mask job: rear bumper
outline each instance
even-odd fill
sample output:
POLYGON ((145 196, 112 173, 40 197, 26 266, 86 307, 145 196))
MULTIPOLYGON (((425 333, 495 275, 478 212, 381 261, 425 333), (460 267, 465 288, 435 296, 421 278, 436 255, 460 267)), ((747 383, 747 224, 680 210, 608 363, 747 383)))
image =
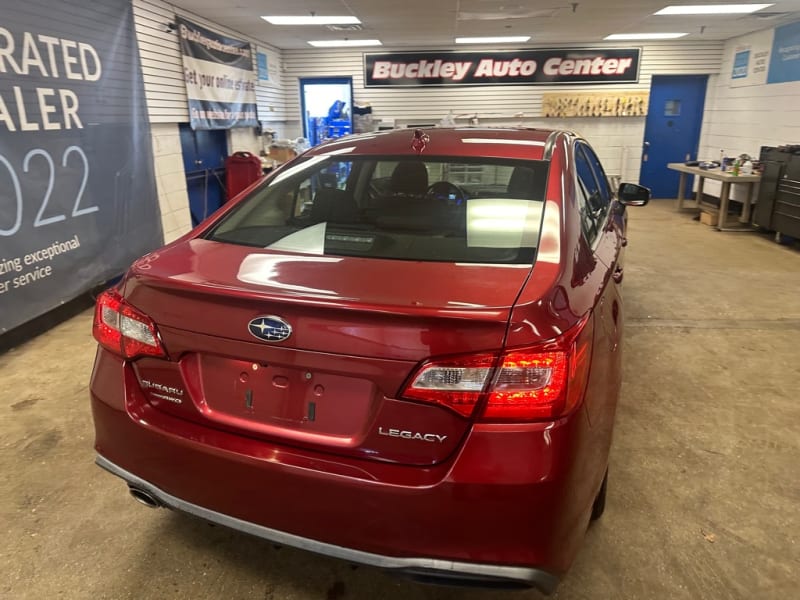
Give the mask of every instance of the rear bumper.
POLYGON ((163 504, 276 542, 407 574, 418 579, 461 580, 499 585, 526 585, 550 592, 571 563, 584 536, 593 499, 605 469, 605 458, 592 450, 586 415, 581 411, 557 423, 511 426, 475 425, 456 454, 445 463, 429 467, 412 467, 318 453, 224 432, 175 417, 153 408, 144 398, 130 366, 103 350, 99 351, 90 388, 99 465, 158 498, 163 504))
POLYGON ((294 547, 351 562, 388 570, 420 580, 460 581, 503 586, 532 586, 547 594, 551 593, 558 584, 558 578, 541 570, 531 568, 460 562, 424 557, 393 557, 357 550, 298 536, 243 520, 196 505, 171 495, 99 455, 95 460, 99 466, 124 480, 130 486, 146 491, 164 506, 187 513, 213 523, 221 525, 280 544, 294 547))

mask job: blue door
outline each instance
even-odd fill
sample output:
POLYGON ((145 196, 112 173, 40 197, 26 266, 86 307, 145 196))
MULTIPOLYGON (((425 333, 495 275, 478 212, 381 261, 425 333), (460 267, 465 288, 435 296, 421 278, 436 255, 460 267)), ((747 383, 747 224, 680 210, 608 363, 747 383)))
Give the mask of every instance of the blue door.
POLYGON ((225 200, 224 162, 227 155, 227 136, 225 130, 192 130, 189 124, 180 124, 180 135, 192 223, 194 227, 219 208, 225 200))
MULTIPOLYGON (((679 185, 679 173, 668 169, 666 165, 672 162, 683 162, 697 159, 707 83, 707 75, 691 76, 653 76, 651 85, 649 107, 645 128, 640 179, 641 184, 651 189, 654 198, 676 198, 679 185)), ((687 195, 691 193, 692 178, 687 176, 687 195)), ((717 157, 703 157, 710 160, 717 157)))

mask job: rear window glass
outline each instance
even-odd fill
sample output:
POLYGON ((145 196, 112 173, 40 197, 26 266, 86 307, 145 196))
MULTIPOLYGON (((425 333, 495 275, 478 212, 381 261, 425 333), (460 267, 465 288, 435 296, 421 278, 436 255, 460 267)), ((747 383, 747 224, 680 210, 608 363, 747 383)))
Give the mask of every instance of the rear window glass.
POLYGON ((349 157, 328 155, 311 157, 278 173, 269 183, 256 190, 205 236, 214 241, 309 254, 428 261, 490 263, 532 263, 540 236, 548 163, 544 161, 473 160, 432 157, 349 157))

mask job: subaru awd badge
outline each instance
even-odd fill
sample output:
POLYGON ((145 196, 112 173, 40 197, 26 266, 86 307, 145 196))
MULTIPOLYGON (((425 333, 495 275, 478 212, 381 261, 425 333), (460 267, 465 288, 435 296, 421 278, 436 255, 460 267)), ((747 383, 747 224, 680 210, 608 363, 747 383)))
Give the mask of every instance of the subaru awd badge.
POLYGON ((278 316, 270 315, 268 316, 261 316, 254 319, 249 322, 248 327, 249 332, 255 337, 263 341, 272 342, 279 342, 285 340, 291 336, 292 329, 288 322, 278 316))

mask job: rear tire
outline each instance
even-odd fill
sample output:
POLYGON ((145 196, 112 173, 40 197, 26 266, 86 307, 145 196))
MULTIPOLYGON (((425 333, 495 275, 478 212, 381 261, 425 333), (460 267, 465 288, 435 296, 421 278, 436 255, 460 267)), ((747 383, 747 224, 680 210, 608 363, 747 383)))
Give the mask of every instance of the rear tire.
POLYGON ((590 519, 592 521, 598 520, 603 514, 605 509, 606 501, 608 478, 608 470, 606 470, 600 489, 595 499, 592 507, 592 511, 590 519))

